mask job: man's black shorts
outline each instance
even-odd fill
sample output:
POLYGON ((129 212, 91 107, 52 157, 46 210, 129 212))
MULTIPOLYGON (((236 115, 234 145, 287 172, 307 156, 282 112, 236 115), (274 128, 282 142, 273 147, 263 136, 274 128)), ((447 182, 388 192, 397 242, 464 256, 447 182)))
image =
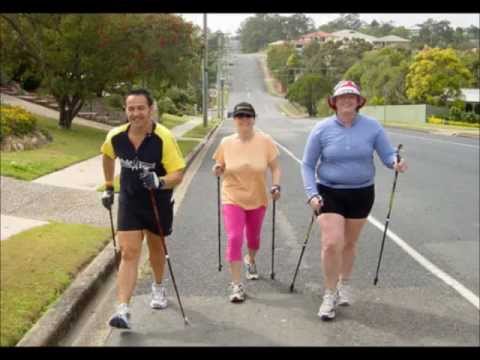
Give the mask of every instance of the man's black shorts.
POLYGON ((336 213, 341 215, 346 218, 353 219, 360 219, 368 217, 373 205, 375 196, 374 185, 362 188, 348 189, 341 189, 331 188, 317 183, 317 188, 319 193, 323 199, 323 206, 321 210, 322 213, 336 213))
MULTIPOLYGON (((149 196, 139 196, 137 195, 135 199, 124 194, 120 194, 118 213, 118 231, 126 231, 147 229, 151 232, 159 235, 153 208, 149 196)), ((173 213, 174 202, 171 198, 171 196, 160 196, 156 194, 156 199, 162 231, 164 236, 168 236, 172 233, 173 213)))

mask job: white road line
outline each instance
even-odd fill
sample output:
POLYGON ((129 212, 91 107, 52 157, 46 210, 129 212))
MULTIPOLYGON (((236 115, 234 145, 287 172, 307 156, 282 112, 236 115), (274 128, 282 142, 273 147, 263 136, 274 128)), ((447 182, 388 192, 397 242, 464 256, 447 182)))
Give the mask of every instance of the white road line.
MULTIPOLYGON (((416 261, 430 272, 455 290, 478 309, 480 309, 480 302, 479 297, 459 282, 436 266, 415 250, 397 235, 391 231, 387 229, 387 236, 416 261)), ((384 226, 376 219, 371 215, 366 219, 381 231, 384 232, 384 226)), ((301 165, 301 161, 288 149, 274 140, 277 145, 291 157, 301 165)))
MULTIPOLYGON (((393 240, 396 244, 406 252, 415 260, 436 276, 458 292, 478 309, 480 308, 479 297, 456 280, 447 274, 420 254, 397 235, 389 230, 387 230, 387 236, 393 240)), ((367 219, 382 232, 384 231, 384 224, 380 223, 379 221, 370 215, 367 219)))
POLYGON ((391 131, 387 130, 390 133, 397 135, 415 138, 433 142, 437 142, 444 143, 452 144, 461 146, 473 148, 478 150, 479 148, 479 146, 472 145, 460 143, 444 140, 435 139, 431 139, 419 136, 412 135, 396 132, 391 131))

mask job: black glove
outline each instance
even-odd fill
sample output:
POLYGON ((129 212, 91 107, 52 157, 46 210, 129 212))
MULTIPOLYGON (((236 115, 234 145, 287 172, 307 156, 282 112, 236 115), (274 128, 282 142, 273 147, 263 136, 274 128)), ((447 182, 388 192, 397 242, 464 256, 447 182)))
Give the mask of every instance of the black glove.
POLYGON ((108 186, 110 187, 106 187, 106 189, 103 193, 101 198, 103 206, 108 210, 110 210, 114 202, 114 190, 113 186, 108 186))
POLYGON ((165 185, 165 181, 164 180, 159 178, 154 171, 145 171, 140 174, 140 179, 142 180, 143 184, 144 187, 150 190, 151 189, 156 189, 160 188, 160 189, 165 185))

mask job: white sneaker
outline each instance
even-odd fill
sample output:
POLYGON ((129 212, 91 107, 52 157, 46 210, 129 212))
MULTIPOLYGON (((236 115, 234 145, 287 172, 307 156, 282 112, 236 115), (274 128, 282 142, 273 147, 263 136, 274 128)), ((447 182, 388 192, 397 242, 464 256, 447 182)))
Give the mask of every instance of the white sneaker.
POLYGON ((243 284, 241 283, 236 284, 232 283, 231 285, 232 289, 232 292, 229 298, 232 303, 240 303, 244 301, 245 299, 245 290, 243 284))
POLYGON ((347 280, 340 280, 337 286, 337 304, 341 306, 348 306, 352 303, 353 299, 353 291, 351 286, 347 280))
POLYGON ((333 290, 326 289, 325 293, 323 297, 323 301, 320 307, 318 312, 318 316, 324 321, 333 319, 335 316, 336 298, 337 296, 336 291, 331 291, 333 290))
POLYGON ((117 310, 115 314, 110 318, 109 323, 110 326, 115 328, 124 329, 130 329, 129 318, 130 320, 130 314, 129 309, 127 304, 123 303, 117 306, 117 310))
POLYGON ((166 290, 164 286, 163 285, 159 285, 155 283, 152 283, 152 297, 150 305, 153 309, 165 309, 167 306, 168 302, 166 296, 166 290))
POLYGON ((244 263, 246 267, 246 278, 249 280, 255 280, 259 279, 259 276, 256 268, 256 264, 255 263, 253 264, 249 263, 247 259, 250 257, 247 254, 244 258, 244 263))

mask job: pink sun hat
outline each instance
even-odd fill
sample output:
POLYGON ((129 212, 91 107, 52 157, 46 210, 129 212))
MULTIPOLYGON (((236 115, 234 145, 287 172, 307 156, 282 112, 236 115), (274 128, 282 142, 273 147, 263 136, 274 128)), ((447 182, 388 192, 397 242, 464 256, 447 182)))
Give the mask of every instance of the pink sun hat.
POLYGON ((348 94, 354 94, 358 96, 360 100, 360 104, 358 105, 357 110, 364 106, 366 102, 366 98, 361 95, 359 86, 354 83, 353 81, 349 80, 341 80, 334 88, 333 95, 327 99, 329 106, 334 110, 338 110, 336 109, 335 98, 338 96, 348 94))

